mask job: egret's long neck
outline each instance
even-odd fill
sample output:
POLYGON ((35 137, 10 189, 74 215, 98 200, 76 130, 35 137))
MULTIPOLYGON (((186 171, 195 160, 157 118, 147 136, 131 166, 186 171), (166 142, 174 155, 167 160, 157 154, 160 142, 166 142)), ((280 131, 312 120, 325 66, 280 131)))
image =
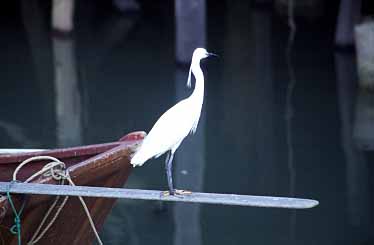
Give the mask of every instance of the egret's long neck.
POLYGON ((194 90, 191 96, 190 95, 191 99, 195 100, 202 104, 204 95, 204 76, 200 66, 200 62, 198 60, 197 62, 193 62, 191 65, 191 70, 194 76, 196 81, 194 90))

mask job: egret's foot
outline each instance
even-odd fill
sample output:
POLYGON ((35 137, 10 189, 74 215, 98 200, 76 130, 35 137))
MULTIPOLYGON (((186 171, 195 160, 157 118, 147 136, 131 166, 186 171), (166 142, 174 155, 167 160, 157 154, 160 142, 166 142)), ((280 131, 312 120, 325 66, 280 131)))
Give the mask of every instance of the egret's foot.
POLYGON ((175 195, 188 195, 192 194, 192 191, 186 190, 180 190, 176 189, 175 191, 175 195))
MULTIPOLYGON (((163 197, 170 196, 170 191, 164 191, 162 192, 161 193, 162 198, 163 197)), ((173 194, 172 193, 172 195, 173 195, 173 194)))
POLYGON ((188 195, 192 194, 192 192, 188 190, 184 190, 174 189, 173 192, 167 191, 163 191, 162 194, 163 197, 170 196, 181 196, 188 195))

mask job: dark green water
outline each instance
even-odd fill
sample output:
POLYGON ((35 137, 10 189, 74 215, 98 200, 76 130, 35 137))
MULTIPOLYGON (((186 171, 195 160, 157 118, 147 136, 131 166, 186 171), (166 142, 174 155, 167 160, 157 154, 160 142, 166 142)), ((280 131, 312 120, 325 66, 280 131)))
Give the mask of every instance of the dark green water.
MULTIPOLYGON (((185 140, 176 154, 174 175, 177 187, 195 191, 302 197, 317 199, 321 204, 315 209, 298 211, 186 204, 162 204, 154 202, 120 200, 112 211, 101 234, 104 244, 303 244, 373 244, 373 208, 372 181, 373 147, 361 138, 359 115, 368 105, 358 89, 354 54, 349 52, 336 52, 333 47, 334 19, 325 17, 306 20, 301 18, 291 56, 291 68, 287 63, 285 52, 288 36, 287 21, 270 8, 250 8, 248 4, 233 2, 220 7, 212 1, 208 3, 207 49, 220 55, 220 59, 207 61, 202 64, 206 76, 205 97, 202 116, 196 135, 185 140)), ((190 92, 185 86, 188 70, 175 65, 173 7, 171 3, 158 4, 143 0, 144 12, 138 16, 124 16, 117 12, 107 3, 94 4, 81 0, 77 6, 74 39, 50 39, 45 5, 39 11, 25 11, 33 8, 35 1, 13 3, 6 7, 7 13, 0 17, 0 75, 1 79, 0 102, 0 148, 32 148, 59 147, 112 141, 131 131, 140 130, 148 131, 162 113, 190 92), (53 63, 55 53, 60 53, 59 59, 66 65, 61 80, 56 81, 53 63)), ((162 157, 134 170, 126 185, 130 188, 167 189, 162 157)))

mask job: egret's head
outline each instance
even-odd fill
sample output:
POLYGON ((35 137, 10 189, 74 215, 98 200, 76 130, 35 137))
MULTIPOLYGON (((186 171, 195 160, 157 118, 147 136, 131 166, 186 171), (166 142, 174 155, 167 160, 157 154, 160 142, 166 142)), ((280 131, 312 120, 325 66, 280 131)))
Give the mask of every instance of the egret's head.
POLYGON ((206 58, 210 56, 218 56, 212 53, 207 52, 207 50, 203 48, 196 48, 193 54, 192 59, 193 60, 200 60, 206 58))
POLYGON ((215 54, 207 52, 207 50, 203 48, 196 48, 194 52, 193 53, 191 65, 189 72, 188 78, 187 81, 187 87, 191 88, 191 74, 193 71, 193 67, 199 67, 200 60, 206 58, 210 56, 218 56, 215 54))

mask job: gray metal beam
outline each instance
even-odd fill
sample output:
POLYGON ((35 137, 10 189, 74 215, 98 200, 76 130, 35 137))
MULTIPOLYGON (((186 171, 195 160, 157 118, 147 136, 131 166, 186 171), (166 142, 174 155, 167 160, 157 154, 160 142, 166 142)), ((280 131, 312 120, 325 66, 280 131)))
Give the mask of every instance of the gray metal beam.
POLYGON ((122 198, 127 199, 150 200, 182 202, 214 204, 259 207, 276 208, 305 209, 317 206, 319 202, 315 200, 294 198, 263 196, 240 195, 232 194, 200 193, 195 192, 181 196, 164 196, 162 191, 152 190, 145 190, 118 188, 97 187, 58 185, 44 184, 0 182, 0 192, 4 193, 8 191, 11 193, 24 194, 52 195, 71 196, 95 197, 108 198, 122 198))

